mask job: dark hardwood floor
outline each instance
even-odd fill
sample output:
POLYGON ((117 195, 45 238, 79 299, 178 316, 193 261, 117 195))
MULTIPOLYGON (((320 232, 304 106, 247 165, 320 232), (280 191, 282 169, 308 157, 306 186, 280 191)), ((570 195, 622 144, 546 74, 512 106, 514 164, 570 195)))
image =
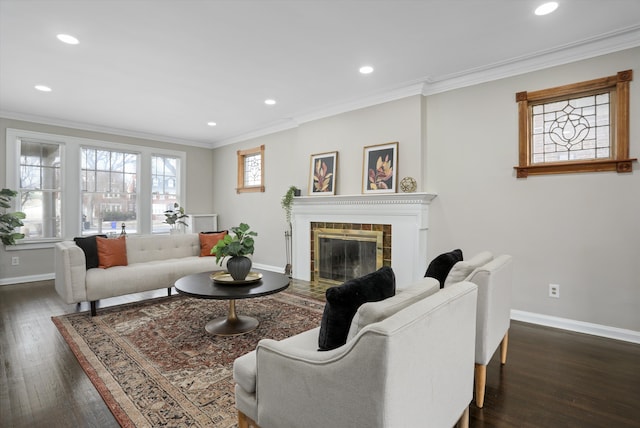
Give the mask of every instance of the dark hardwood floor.
MULTIPOLYGON (((471 427, 640 427, 640 345, 627 343, 512 321, 507 365, 502 368, 495 357, 488 366, 485 405, 483 410, 471 405, 471 427)), ((65 305, 53 290, 53 281, 0 286, 0 427, 118 427, 117 423, 51 321, 51 316, 88 309, 88 305, 65 305)), ((165 289, 100 301, 103 307, 166 294, 165 289)))

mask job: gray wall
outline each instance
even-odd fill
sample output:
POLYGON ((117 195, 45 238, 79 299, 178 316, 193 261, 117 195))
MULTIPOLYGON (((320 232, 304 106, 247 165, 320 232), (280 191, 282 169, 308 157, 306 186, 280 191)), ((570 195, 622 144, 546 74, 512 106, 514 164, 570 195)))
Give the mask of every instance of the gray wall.
MULTIPOLYGON (((10 128, 91 139, 101 141, 152 147, 186 152, 187 174, 187 192, 184 205, 189 213, 200 214, 209 214, 213 213, 212 185, 213 181, 212 168, 213 154, 210 149, 200 148, 142 139, 68 128, 0 118, 0 174, 0 188, 6 187, 6 129, 10 128)), ((0 245, 0 283, 3 279, 51 274, 54 270, 52 249, 36 249, 13 251, 5 251, 4 245, 0 245), (11 256, 20 256, 20 266, 11 266, 11 256)))
MULTIPOLYGON (((627 69, 640 70, 640 49, 637 48, 584 61, 426 97, 416 96, 303 124, 297 128, 214 150, 214 208, 220 216, 220 225, 226 228, 243 221, 252 225, 259 233, 254 261, 268 265, 284 266, 284 216, 279 200, 291 183, 307 191, 310 154, 339 150, 337 194, 361 194, 362 147, 399 140, 399 177, 414 176, 419 182, 418 190, 439 194, 430 207, 429 259, 441 252, 460 247, 468 258, 485 249, 497 254, 508 253, 515 257, 514 309, 631 330, 640 331, 640 177, 637 162, 632 174, 599 173, 538 176, 517 180, 513 169, 518 159, 518 140, 516 92, 530 91, 612 75, 627 69), (235 194, 236 150, 266 145, 265 194, 235 194), (560 299, 548 298, 548 283, 560 284, 560 299)), ((639 157, 640 91, 637 82, 631 82, 631 156, 639 157)))
POLYGON ((589 60, 432 96, 427 99, 427 174, 428 190, 440 194, 433 204, 430 237, 436 251, 459 245, 469 256, 485 248, 497 253, 509 253, 515 257, 514 309, 640 331, 640 171, 637 161, 632 174, 618 174, 614 172, 537 176, 516 180, 513 168, 518 162, 518 139, 516 92, 537 90, 612 75, 631 68, 636 71, 635 81, 631 83, 630 157, 640 157, 640 49, 634 49, 589 60), (548 283, 560 284, 560 299, 548 298, 548 283))
POLYGON ((311 154, 338 151, 338 164, 336 184, 337 194, 361 194, 363 146, 399 141, 399 177, 410 175, 418 179, 422 173, 420 158, 421 149, 420 128, 421 119, 420 114, 421 96, 415 96, 303 124, 296 128, 214 150, 214 180, 215 184, 214 207, 218 215, 219 228, 228 228, 243 222, 248 223, 258 234, 254 262, 284 268, 286 262, 284 232, 287 228, 285 217, 280 201, 290 185, 297 185, 305 196, 308 192, 311 154), (236 184, 236 151, 258 146, 265 144, 265 192, 236 194, 235 190, 236 184))

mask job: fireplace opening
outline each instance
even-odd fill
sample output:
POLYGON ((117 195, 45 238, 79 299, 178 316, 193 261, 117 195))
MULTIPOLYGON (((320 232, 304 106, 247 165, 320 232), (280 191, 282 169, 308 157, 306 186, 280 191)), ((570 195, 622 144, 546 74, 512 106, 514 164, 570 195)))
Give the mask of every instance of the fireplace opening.
POLYGON ((383 231, 365 230, 354 230, 319 228, 315 230, 314 249, 314 280, 321 283, 332 284, 340 284, 347 280, 359 277, 375 271, 383 266, 383 231))

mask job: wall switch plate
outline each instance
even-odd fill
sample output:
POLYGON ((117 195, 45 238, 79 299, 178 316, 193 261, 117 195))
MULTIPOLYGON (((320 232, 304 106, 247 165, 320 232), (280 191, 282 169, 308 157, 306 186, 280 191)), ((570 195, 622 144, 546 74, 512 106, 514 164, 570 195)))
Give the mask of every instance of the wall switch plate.
POLYGON ((17 256, 13 256, 11 259, 11 264, 12 266, 16 266, 19 265, 19 257, 17 256))
POLYGON ((549 284, 549 297, 555 298, 559 298, 560 297, 559 292, 560 285, 556 284, 549 284))

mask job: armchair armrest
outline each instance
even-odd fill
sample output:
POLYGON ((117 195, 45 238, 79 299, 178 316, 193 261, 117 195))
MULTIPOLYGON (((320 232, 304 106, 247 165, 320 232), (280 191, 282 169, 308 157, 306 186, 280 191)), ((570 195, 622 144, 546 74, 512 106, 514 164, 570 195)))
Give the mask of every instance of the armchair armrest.
POLYGON ((76 303, 89 300, 87 298, 85 282, 86 274, 86 263, 84 251, 71 241, 64 241, 55 244, 54 249, 55 277, 55 288, 57 292, 63 299, 68 304, 76 303))

